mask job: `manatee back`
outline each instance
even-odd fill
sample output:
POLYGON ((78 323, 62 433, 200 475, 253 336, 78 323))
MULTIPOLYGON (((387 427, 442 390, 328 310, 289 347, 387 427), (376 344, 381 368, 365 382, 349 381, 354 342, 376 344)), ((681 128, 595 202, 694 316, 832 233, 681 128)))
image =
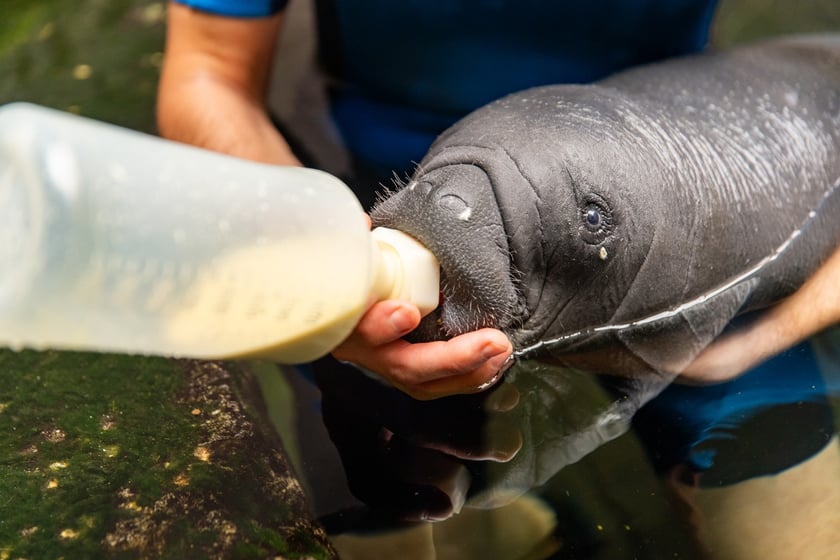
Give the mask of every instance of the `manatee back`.
POLYGON ((661 167, 673 170, 665 192, 661 193, 677 209, 691 208, 690 260, 686 265, 685 297, 697 296, 724 278, 731 279, 760 267, 759 281, 746 306, 755 307, 771 303, 796 289, 840 243, 840 35, 815 35, 784 38, 717 53, 709 53, 637 68, 601 81, 600 86, 617 91, 639 109, 629 123, 652 149, 648 151, 661 167), (709 267, 718 269, 710 276, 709 267))

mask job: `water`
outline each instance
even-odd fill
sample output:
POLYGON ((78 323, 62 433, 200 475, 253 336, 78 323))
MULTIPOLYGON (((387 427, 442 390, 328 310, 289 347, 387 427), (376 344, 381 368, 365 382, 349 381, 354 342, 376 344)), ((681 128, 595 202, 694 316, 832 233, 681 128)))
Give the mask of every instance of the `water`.
POLYGON ((324 523, 343 558, 380 558, 395 546, 416 551, 416 558, 606 558, 829 558, 840 544, 835 528, 840 520, 840 450, 835 433, 838 389, 840 385, 840 326, 785 352, 732 381, 704 386, 672 384, 637 412, 625 394, 634 387, 621 377, 598 376, 529 359, 516 364, 497 387, 486 393, 419 403, 365 376, 322 372, 315 375, 289 373, 299 399, 295 413, 302 450, 298 466, 319 519, 324 523))

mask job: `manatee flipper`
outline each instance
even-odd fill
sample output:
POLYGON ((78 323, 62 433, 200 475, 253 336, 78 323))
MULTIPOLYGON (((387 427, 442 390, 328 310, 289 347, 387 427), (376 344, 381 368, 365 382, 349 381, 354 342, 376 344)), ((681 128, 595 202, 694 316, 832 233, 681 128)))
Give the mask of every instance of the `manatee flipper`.
POLYGON ((664 375, 678 375, 707 347, 713 342, 741 309, 759 282, 758 277, 752 277, 711 295, 698 298, 658 317, 653 317, 635 323, 617 332, 618 339, 636 356, 645 362, 654 370, 664 375))
POLYGON ((631 321, 590 328, 553 339, 543 341, 515 352, 517 360, 533 359, 602 374, 626 377, 637 377, 646 372, 671 379, 682 371, 704 349, 718 336, 743 307, 760 281, 759 275, 750 275, 712 292, 698 297, 672 309, 631 321))
POLYGON ((553 340, 545 341, 515 353, 518 360, 532 360, 581 371, 598 376, 600 383, 613 397, 613 404, 603 417, 618 418, 626 424, 639 408, 662 392, 693 360, 719 336, 748 300, 761 280, 754 274, 731 283, 673 309, 623 324, 613 324, 589 329, 553 340))

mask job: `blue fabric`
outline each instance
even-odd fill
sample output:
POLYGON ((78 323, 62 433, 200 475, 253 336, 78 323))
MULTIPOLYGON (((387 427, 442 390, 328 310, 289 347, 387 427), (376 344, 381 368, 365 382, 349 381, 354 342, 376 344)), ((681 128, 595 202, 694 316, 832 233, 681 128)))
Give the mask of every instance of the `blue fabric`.
POLYGON ((351 152, 368 165, 403 175, 421 158, 437 134, 470 111, 514 91, 545 84, 591 82, 627 67, 701 50, 707 43, 715 0, 601 0, 590 2, 563 0, 451 0, 443 3, 420 0, 335 0, 335 36, 322 38, 343 87, 337 92, 332 114, 351 152))
POLYGON ((219 15, 235 17, 263 17, 271 15, 283 9, 289 0, 173 0, 176 2, 194 8, 211 13, 219 15))

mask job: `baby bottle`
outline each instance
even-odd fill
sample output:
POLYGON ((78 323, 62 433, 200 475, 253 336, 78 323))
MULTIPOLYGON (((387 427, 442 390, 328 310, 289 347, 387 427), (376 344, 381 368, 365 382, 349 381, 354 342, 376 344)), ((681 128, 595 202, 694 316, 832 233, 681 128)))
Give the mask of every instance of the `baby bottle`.
POLYGON ((438 261, 412 237, 380 227, 370 233, 361 205, 342 181, 322 171, 250 162, 38 106, 15 102, 0 109, 0 345, 16 348, 49 348, 216 359, 262 356, 282 363, 301 363, 327 354, 350 333, 366 309, 374 300, 396 298, 414 302, 425 315, 437 306, 439 294, 438 261))

